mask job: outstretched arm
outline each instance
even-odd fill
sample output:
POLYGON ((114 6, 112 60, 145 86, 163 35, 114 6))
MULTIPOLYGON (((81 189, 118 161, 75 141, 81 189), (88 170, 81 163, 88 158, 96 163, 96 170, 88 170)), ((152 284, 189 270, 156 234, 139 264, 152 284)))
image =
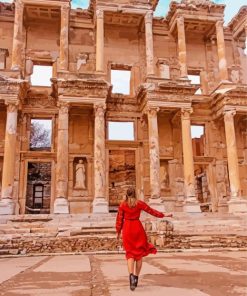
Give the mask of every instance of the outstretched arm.
POLYGON ((144 202, 143 201, 139 201, 140 206, 142 210, 143 210, 149 214, 156 217, 161 218, 165 217, 166 216, 162 213, 154 209, 149 206, 144 202))
POLYGON ((118 213, 116 219, 116 231, 118 235, 119 236, 121 232, 123 224, 124 214, 123 210, 120 204, 118 211, 118 213))

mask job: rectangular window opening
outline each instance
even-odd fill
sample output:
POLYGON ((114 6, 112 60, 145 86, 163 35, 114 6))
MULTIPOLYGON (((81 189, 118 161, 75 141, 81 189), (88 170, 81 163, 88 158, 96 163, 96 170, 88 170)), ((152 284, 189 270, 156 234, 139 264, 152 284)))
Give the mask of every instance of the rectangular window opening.
POLYGON ((49 151, 51 150, 52 130, 52 120, 50 119, 31 119, 30 134, 30 150, 35 151, 49 151))
POLYGON ((116 94, 116 93, 120 94, 129 95, 130 93, 130 89, 131 71, 129 70, 118 70, 112 69, 111 72, 111 82, 113 86, 112 93, 116 94))
POLYGON ((33 73, 31 76, 31 84, 34 86, 47 86, 47 87, 51 86, 51 82, 50 79, 52 78, 53 74, 53 67, 50 65, 34 65, 33 68, 33 73))
POLYGON ((134 122, 115 122, 111 121, 109 122, 108 123, 108 139, 111 140, 117 140, 130 141, 134 141, 135 138, 134 133, 134 122))
POLYGON ((205 127, 202 125, 192 125, 191 128, 191 133, 193 149, 193 155, 196 156, 202 156, 204 155, 205 147, 205 127))
MULTIPOLYGON (((190 80, 192 84, 198 85, 202 85, 201 84, 200 74, 192 74, 194 75, 190 74, 192 75, 188 75, 188 79, 190 80)), ((201 95, 202 93, 201 86, 196 92, 195 94, 197 95, 201 95)))

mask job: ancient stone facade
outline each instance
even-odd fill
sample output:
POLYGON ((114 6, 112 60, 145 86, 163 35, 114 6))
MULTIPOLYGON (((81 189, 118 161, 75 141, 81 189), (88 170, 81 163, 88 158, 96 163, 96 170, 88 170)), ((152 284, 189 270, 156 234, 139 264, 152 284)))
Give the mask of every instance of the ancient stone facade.
POLYGON ((128 185, 135 185, 138 197, 163 211, 198 212, 202 211, 223 212, 247 212, 247 60, 246 53, 247 19, 247 6, 243 7, 226 27, 223 21, 225 6, 211 1, 172 1, 166 18, 154 17, 153 13, 159 0, 91 0, 88 10, 71 9, 70 0, 15 0, 13 4, 0 3, 0 163, 1 189, 0 214, 14 214, 37 213, 38 204, 45 204, 40 209, 40 213, 48 208, 49 213, 105 213, 116 208, 128 185), (32 119, 51 120, 51 144, 49 149, 31 149, 32 119), (119 139, 110 139, 109 122, 132 122, 134 139, 123 140, 119 131, 119 139), (37 65, 52 67, 51 86, 32 86, 32 75, 37 65), (129 94, 113 92, 113 70, 130 72, 129 94), (191 134, 192 127, 201 128, 204 132, 197 137, 191 134), (199 84, 192 81, 192 76, 199 78, 199 84))

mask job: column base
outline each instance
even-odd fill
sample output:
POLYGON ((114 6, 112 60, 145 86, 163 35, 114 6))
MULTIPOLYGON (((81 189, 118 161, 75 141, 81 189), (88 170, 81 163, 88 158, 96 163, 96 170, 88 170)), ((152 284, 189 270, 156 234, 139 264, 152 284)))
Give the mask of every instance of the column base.
POLYGON ((8 198, 2 198, 4 199, 0 200, 0 215, 14 215, 15 213, 15 203, 12 199, 8 198))
POLYGON ((238 213, 247 213, 247 200, 241 199, 233 199, 235 200, 230 200, 228 203, 229 209, 229 213, 237 214, 238 213))
POLYGON ((105 198, 95 198, 93 202, 93 213, 109 213, 109 207, 108 203, 105 198))
POLYGON ((161 199, 160 198, 156 199, 153 198, 149 199, 149 203, 148 203, 150 207, 154 209, 163 213, 164 211, 165 213, 165 205, 163 204, 161 199))
POLYGON ((223 213, 221 214, 226 213, 230 212, 229 211, 228 201, 227 203, 227 201, 219 201, 218 206, 218 213, 223 213))
POLYGON ((187 213, 201 213, 201 211, 200 204, 197 202, 192 201, 189 201, 185 202, 185 203, 183 207, 183 211, 187 213))
POLYGON ((58 199, 57 197, 54 203, 54 214, 69 214, 69 209, 68 200, 66 198, 60 197, 58 199))

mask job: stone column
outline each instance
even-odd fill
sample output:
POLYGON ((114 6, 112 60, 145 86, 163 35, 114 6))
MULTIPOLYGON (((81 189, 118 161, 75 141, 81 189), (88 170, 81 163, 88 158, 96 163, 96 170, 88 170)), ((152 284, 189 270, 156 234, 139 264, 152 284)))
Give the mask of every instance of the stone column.
POLYGON ((181 77, 187 77, 188 73, 187 72, 187 58, 186 45, 185 30, 184 21, 184 17, 179 17, 177 20, 178 41, 178 56, 180 65, 181 77))
POLYGON ((69 62, 69 36, 68 38, 69 31, 69 22, 70 6, 66 4, 65 4, 61 6, 61 22, 60 41, 60 70, 68 70, 69 62))
POLYGON ((241 191, 240 180, 238 160, 238 156, 236 140, 234 121, 234 117, 237 111, 234 110, 228 110, 224 112, 224 116, 225 130, 227 150, 228 168, 230 185, 231 195, 231 199, 229 203, 229 212, 247 212, 247 201, 241 199, 241 191))
POLYGON ((105 154, 106 156, 105 145, 105 113, 106 107, 104 103, 94 104, 95 115, 95 119, 94 148, 94 177, 95 195, 93 205, 93 213, 109 213, 108 203, 106 199, 106 159, 105 154))
POLYGON ((16 149, 17 124, 18 108, 18 102, 14 103, 10 102, 12 103, 7 103, 7 115, 5 136, 4 155, 3 169, 2 178, 2 192, 0 204, 0 214, 10 214, 10 215, 15 213, 15 204, 13 200, 14 183, 15 171, 16 149))
POLYGON ((11 69, 14 70, 20 70, 22 67, 22 60, 23 40, 23 19, 24 5, 22 1, 20 0, 15 0, 15 10, 14 29, 13 41, 12 56, 12 64, 11 69))
POLYGON ((153 12, 150 11, 146 13, 145 18, 145 27, 146 45, 146 74, 149 75, 154 75, 154 59, 153 40, 153 12))
POLYGON ((163 211, 165 210, 163 204, 162 206, 160 196, 161 196, 160 183, 160 163, 159 148, 159 144, 158 125, 157 116, 159 109, 160 108, 154 107, 149 107, 146 112, 147 112, 148 120, 149 142, 150 167, 150 185, 151 197, 149 203, 151 207, 153 207, 158 210, 163 211))
POLYGON ((56 198, 54 204, 54 214, 68 214, 69 212, 68 199, 67 201, 68 193, 68 181, 69 151, 68 137, 69 115, 69 104, 65 102, 60 102, 58 106, 59 106, 58 126, 57 147, 57 153, 56 176, 56 198))
POLYGON ((217 46, 219 63, 219 67, 220 77, 221 81, 228 80, 228 74, 226 57, 225 48, 224 32, 223 27, 223 21, 218 21, 216 24, 216 28, 217 46))
POLYGON ((96 27, 97 25, 96 32, 96 71, 99 72, 103 72, 104 70, 104 11, 100 10, 97 10, 96 13, 96 27))
POLYGON ((201 212, 199 204, 196 198, 195 189, 194 163, 193 157, 193 153, 191 133, 191 128, 190 115, 192 112, 192 107, 187 109, 182 109, 181 112, 182 135, 183 158, 184 180, 184 187, 185 191, 186 203, 184 208, 186 212, 201 212))

